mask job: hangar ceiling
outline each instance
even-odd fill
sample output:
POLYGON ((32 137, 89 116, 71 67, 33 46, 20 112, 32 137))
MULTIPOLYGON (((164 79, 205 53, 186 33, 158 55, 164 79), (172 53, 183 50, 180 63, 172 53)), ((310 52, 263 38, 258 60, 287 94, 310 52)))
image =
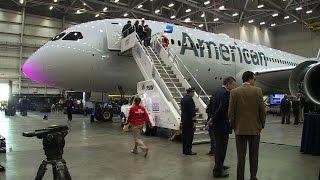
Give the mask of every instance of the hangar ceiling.
POLYGON ((66 19, 67 20, 77 22, 84 22, 99 19, 124 17, 131 18, 143 18, 174 23, 190 27, 194 27, 208 31, 212 31, 216 27, 225 24, 233 23, 248 24, 252 24, 263 27, 270 28, 279 27, 294 23, 299 23, 307 27, 312 30, 319 30, 320 14, 320 0, 210 0, 118 0, 0 0, 0 8, 10 9, 20 11, 25 5, 27 13, 66 19))

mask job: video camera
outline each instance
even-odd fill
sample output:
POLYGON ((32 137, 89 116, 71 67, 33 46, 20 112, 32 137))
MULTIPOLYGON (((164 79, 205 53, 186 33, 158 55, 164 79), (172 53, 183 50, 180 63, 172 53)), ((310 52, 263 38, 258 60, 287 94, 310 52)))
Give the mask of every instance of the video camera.
POLYGON ((67 135, 68 131, 68 128, 69 130, 68 126, 58 125, 54 125, 56 126, 53 126, 42 129, 35 130, 34 132, 23 132, 22 135, 26 137, 32 137, 36 136, 39 139, 43 139, 43 138, 48 136, 49 135, 53 135, 57 133, 64 133, 62 134, 66 133, 67 135))

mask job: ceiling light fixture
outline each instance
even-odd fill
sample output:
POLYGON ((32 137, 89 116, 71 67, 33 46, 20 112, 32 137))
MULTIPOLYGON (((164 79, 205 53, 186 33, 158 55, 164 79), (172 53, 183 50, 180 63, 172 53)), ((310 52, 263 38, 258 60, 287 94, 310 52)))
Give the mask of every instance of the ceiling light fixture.
POLYGON ((233 17, 240 15, 236 12, 237 13, 232 14, 233 17))
POLYGON ((305 12, 308 14, 312 13, 312 10, 309 10, 305 12))
POLYGON ((119 2, 119 0, 114 0, 115 3, 119 2))
POLYGON ((215 18, 214 20, 215 22, 220 20, 218 19, 220 18, 215 18))
POLYGON ((210 4, 210 1, 206 1, 205 0, 204 5, 206 5, 210 4))
POLYGON ((55 4, 58 0, 54 0, 55 4))
POLYGON ((51 6, 50 5, 49 10, 52 10, 53 8, 53 6, 51 6))
POLYGON ((202 12, 201 17, 204 18, 205 16, 204 12, 203 14, 202 12))
POLYGON ((302 9, 301 5, 300 7, 298 7, 294 10, 298 11, 302 10, 302 9))
POLYGON ((101 15, 97 14, 96 13, 95 17, 99 17, 101 15))
POLYGON ((191 21, 190 18, 186 18, 185 21, 186 22, 190 22, 191 21))
POLYGON ((297 22, 298 21, 294 20, 293 23, 297 22))
POLYGON ((102 10, 105 12, 106 12, 108 8, 106 7, 102 10))
POLYGON ((143 5, 141 4, 136 7, 139 8, 139 9, 143 7, 143 5))
POLYGON ((261 4, 256 7, 258 8, 263 8, 264 6, 265 5, 261 4))
POLYGON ((219 7, 219 10, 225 10, 225 6, 223 5, 219 7))
POLYGON ((265 22, 261 22, 258 24, 263 25, 265 24, 265 22))
POLYGON ((124 13, 124 15, 122 16, 127 17, 128 15, 128 13, 124 13))
POLYGON ((171 3, 167 6, 169 7, 173 7, 174 5, 175 4, 171 3))
POLYGON ((84 1, 83 4, 85 7, 87 5, 84 1))
POLYGON ((156 11, 155 9, 155 13, 159 13, 160 11, 158 8, 156 11))
POLYGON ((271 15, 273 16, 271 17, 276 17, 280 14, 277 13, 275 13, 271 15))
POLYGON ((174 19, 177 17, 174 15, 173 15, 169 18, 174 19))
POLYGON ((77 9, 76 14, 80 14, 81 12, 82 11, 78 10, 77 9))
POLYGON ((284 19, 289 19, 290 17, 289 16, 285 16, 284 19))
POLYGON ((249 20, 248 23, 253 23, 255 21, 253 20, 249 20))
POLYGON ((191 12, 191 9, 190 8, 185 11, 186 13, 191 12))
POLYGON ((200 28, 204 26, 205 25, 201 24, 197 26, 200 27, 200 28))
POLYGON ((22 4, 24 3, 24 0, 21 0, 19 1, 21 5, 22 4))
POLYGON ((273 27, 277 24, 273 23, 272 22, 271 27, 273 27))

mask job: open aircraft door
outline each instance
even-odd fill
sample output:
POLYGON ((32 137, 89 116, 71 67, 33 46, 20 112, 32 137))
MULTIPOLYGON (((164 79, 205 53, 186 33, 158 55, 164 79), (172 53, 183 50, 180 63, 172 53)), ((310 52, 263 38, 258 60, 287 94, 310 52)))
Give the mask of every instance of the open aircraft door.
POLYGON ((116 20, 110 20, 112 21, 108 21, 107 26, 107 45, 109 50, 121 50, 121 46, 122 32, 121 32, 124 25, 120 22, 116 20))

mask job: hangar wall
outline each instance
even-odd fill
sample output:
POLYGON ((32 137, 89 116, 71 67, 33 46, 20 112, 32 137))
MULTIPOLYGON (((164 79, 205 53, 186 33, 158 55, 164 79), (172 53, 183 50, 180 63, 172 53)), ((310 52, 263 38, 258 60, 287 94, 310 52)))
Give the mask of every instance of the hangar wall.
POLYGON ((24 15, 23 10, 20 12, 2 9, 0 9, 0 81, 5 83, 12 79, 13 83, 13 93, 17 94, 21 93, 22 94, 59 94, 61 90, 47 87, 32 82, 22 75, 20 73, 21 66, 31 54, 63 29, 75 23, 65 22, 61 19, 50 18, 28 14, 24 15))
POLYGON ((320 31, 316 32, 313 32, 305 28, 300 24, 295 23, 295 24, 288 25, 280 27, 274 29, 275 33, 275 48, 306 57, 316 57, 319 49, 320 47, 320 31))
POLYGON ((237 24, 232 23, 234 24, 227 24, 216 27, 213 31, 216 33, 222 33, 226 34, 230 37, 231 37, 242 40, 252 43, 259 44, 274 48, 275 46, 275 36, 274 32, 269 30, 269 29, 264 28, 260 28, 256 26, 252 25, 246 25, 240 26, 237 22, 237 24))

